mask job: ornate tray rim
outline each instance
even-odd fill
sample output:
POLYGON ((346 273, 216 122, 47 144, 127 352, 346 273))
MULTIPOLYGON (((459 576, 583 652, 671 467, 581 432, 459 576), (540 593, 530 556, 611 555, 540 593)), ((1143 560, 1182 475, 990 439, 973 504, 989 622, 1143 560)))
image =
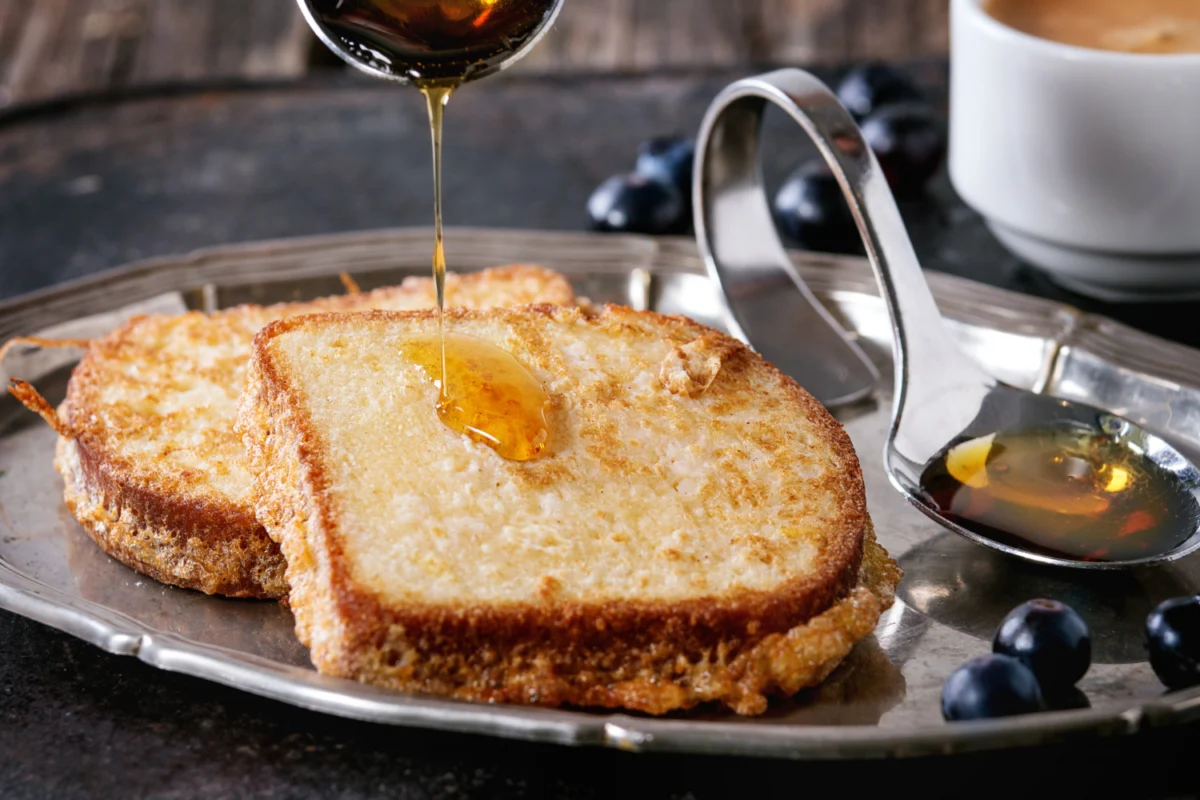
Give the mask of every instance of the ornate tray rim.
MULTIPOLYGON (((701 753, 800 759, 845 759, 923 756, 1055 743, 1095 737, 1132 734, 1150 728, 1200 720, 1200 688, 1086 710, 1052 712, 1020 718, 898 730, 873 726, 757 725, 468 703, 438 698, 403 695, 322 675, 246 653, 203 644, 152 628, 116 610, 64 593, 24 574, 0 558, 0 607, 76 636, 111 653, 131 656, 160 669, 188 674, 312 710, 369 721, 562 744, 607 746, 624 750, 701 753)), ((382 269, 378 246, 430 241, 427 228, 400 228, 224 245, 180 255, 148 259, 0 302, 0 340, 151 297, 178 290, 199 308, 211 305, 214 285, 246 285, 257 275, 278 277, 282 266, 292 278, 329 276, 340 269, 382 269)), ((1065 305, 937 273, 927 276, 943 313, 950 318, 1047 339, 1052 344, 1041 374, 1051 376, 1059 357, 1071 347, 1085 347, 1112 364, 1166 382, 1200 385, 1200 352, 1065 305)), ((459 244, 458 260, 478 260, 478 252, 504 242, 534 260, 540 247, 580 252, 578 262, 556 258, 553 266, 567 273, 588 269, 620 274, 641 268, 647 273, 704 273, 692 240, 506 229, 450 228, 447 237, 459 244)), ((870 268, 863 259, 795 252, 792 259, 817 293, 877 294, 870 268)))

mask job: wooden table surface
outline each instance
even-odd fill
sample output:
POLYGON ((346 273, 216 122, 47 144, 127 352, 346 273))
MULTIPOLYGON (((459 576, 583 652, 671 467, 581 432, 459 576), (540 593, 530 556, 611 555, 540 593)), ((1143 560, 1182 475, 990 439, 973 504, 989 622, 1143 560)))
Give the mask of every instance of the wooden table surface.
MULTIPOLYGON (((298 77, 335 61, 310 33, 293 0, 0 0, 0 107, 75 94, 148 85, 233 78, 253 79, 298 77)), ((947 51, 948 0, 572 0, 566 4, 554 31, 518 68, 529 74, 597 72, 660 72, 664 70, 732 68, 764 63, 835 64, 870 58, 893 60, 944 56, 947 51)))

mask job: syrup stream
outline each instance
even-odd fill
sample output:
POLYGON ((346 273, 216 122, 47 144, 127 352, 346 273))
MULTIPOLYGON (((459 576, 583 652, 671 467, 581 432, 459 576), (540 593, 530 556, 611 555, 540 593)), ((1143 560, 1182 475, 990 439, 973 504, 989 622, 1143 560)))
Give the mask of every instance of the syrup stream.
POLYGON ((436 289, 438 332, 440 347, 440 389, 443 402, 449 398, 444 326, 446 259, 444 245, 442 203, 442 146, 444 110, 455 88, 455 84, 432 84, 421 87, 421 92, 426 97, 432 140, 434 188, 435 247, 433 257, 433 275, 436 289))

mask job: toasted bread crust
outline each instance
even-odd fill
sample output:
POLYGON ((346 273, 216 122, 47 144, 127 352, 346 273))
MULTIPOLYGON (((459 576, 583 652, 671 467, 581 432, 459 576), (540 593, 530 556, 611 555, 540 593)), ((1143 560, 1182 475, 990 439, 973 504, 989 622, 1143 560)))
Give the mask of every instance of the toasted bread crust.
POLYGON ((253 518, 247 519, 235 509, 189 506, 170 497, 140 490, 107 474, 110 464, 94 459, 76 439, 58 438, 55 466, 64 479, 64 500, 69 510, 99 547, 120 562, 157 581, 209 593, 241 598, 279 598, 288 594, 283 561, 277 544, 268 538, 253 518))
MULTIPOLYGON (((56 466, 65 481, 65 504, 101 548, 126 565, 164 583, 230 597, 273 599, 287 597, 282 554, 256 519, 250 497, 236 498, 215 489, 203 472, 131 453, 125 436, 140 425, 165 424, 165 417, 116 408, 102 396, 123 360, 130 359, 153 366, 158 354, 142 338, 182 322, 218 344, 228 336, 243 337, 247 345, 254 332, 272 319, 304 311, 337 311, 397 302, 432 303, 432 281, 409 278, 402 285, 361 294, 324 298, 313 302, 265 307, 243 306, 218 312, 220 330, 208 326, 211 318, 194 311, 181 317, 139 317, 92 344, 72 375, 66 400, 56 415, 66 436, 60 441, 56 466), (122 426, 108 424, 115 416, 122 426)), ((449 277, 452 304, 458 291, 472 303, 487 303, 492 290, 501 302, 534 299, 551 303, 573 303, 574 295, 569 283, 561 274, 538 267, 515 265, 449 277)), ((233 445, 241 453, 229 419, 227 429, 211 429, 204 433, 222 446, 233 445)), ((229 364, 216 364, 220 381, 234 375, 229 364)), ((148 399, 171 392, 170 386, 151 386, 148 399)), ((241 386, 227 387, 235 399, 241 386)))
MULTIPOLYGON (((861 469, 845 431, 812 396, 736 340, 685 319, 610 307, 594 318, 546 306, 494 314, 528 314, 612 327, 656 325, 686 353, 687 344, 703 337, 726 354, 725 368, 734 374, 743 369, 767 373, 779 399, 813 422, 838 469, 818 487, 841 498, 837 529, 829 531, 818 569, 769 591, 739 590, 679 601, 627 600, 593 603, 548 599, 545 603, 397 604, 359 586, 343 551, 337 515, 329 502, 330 478, 323 465, 321 438, 271 349, 272 340, 298 328, 328 324, 345 315, 293 318, 274 323, 256 335, 252 365, 238 416, 256 478, 258 516, 286 554, 298 637, 310 648, 313 662, 321 672, 399 689, 483 701, 629 708, 655 714, 717 700, 746 715, 764 711, 768 694, 790 694, 821 681, 874 625, 891 602, 900 571, 875 541, 866 512, 861 469)), ((366 323, 429 319, 423 312, 354 314, 366 323)), ((684 370, 690 378, 711 383, 711 376, 684 370)), ((672 375, 662 381, 673 392, 672 375)))

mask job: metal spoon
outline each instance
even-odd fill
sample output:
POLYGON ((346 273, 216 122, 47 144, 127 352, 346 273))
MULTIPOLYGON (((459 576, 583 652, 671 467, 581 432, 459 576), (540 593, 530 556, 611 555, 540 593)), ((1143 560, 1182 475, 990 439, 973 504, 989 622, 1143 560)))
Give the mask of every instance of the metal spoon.
MULTIPOLYGON (((395 63, 392 56, 380 50, 352 43, 340 35, 336 27, 325 22, 324 18, 330 11, 342 11, 348 7, 363 6, 369 8, 375 0, 297 0, 302 14, 318 38, 334 53, 352 66, 372 76, 402 83, 410 83, 421 79, 421 66, 416 60, 412 63, 395 63)), ((455 79, 458 83, 476 80, 507 68, 528 53, 548 31, 558 15, 565 0, 552 0, 536 28, 523 39, 518 47, 500 56, 489 58, 486 63, 470 64, 464 75, 455 79)), ((369 28, 362 28, 359 32, 369 32, 369 28)), ((424 0, 423 5, 432 5, 428 0, 424 0)))
MULTIPOLYGON (((891 318, 896 379, 892 426, 885 446, 884 463, 892 483, 921 511, 945 527, 973 541, 1031 561, 1086 569, 1111 569, 1173 561, 1200 548, 1200 472, 1171 445, 1128 421, 1092 407, 1014 388, 997 382, 952 343, 924 277, 885 177, 851 116, 822 82, 806 72, 790 68, 739 81, 718 94, 705 117, 698 140, 695 194, 698 236, 735 314, 756 313, 752 304, 745 305, 739 287, 760 280, 774 261, 761 255, 779 247, 763 192, 758 162, 759 130, 767 102, 782 108, 810 136, 838 180, 855 219, 891 318), (1178 492, 1185 512, 1175 518, 1179 543, 1167 551, 1127 561, 1091 561, 1053 555, 1009 541, 998 541, 946 518, 920 484, 924 470, 952 446, 981 435, 1067 424, 1105 437, 1169 475, 1170 491, 1178 492), (750 256, 736 256, 739 246, 750 256)), ((760 327, 749 330, 755 346, 766 347, 760 337, 778 335, 780 330, 760 327)), ((798 337, 772 343, 777 348, 806 349, 808 341, 798 337)), ((810 309, 791 295, 793 312, 808 318, 810 309)))

